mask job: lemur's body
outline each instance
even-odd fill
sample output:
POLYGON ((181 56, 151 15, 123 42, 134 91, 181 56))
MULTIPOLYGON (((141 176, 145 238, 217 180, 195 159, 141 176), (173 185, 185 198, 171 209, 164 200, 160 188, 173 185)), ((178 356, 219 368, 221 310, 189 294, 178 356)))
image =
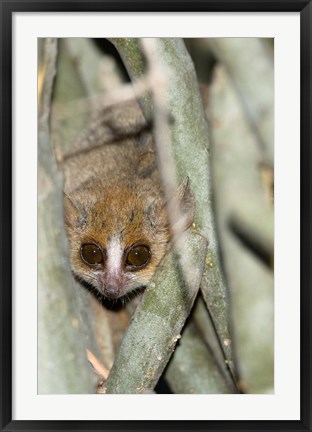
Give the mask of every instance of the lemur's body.
MULTIPOLYGON (((166 209, 154 154, 152 135, 147 126, 138 104, 133 102, 114 109, 99 111, 90 127, 76 142, 77 152, 66 158, 64 164, 65 190, 65 217, 70 247, 70 257, 73 273, 80 279, 91 285, 108 298, 118 298, 137 288, 147 285, 166 252, 170 241, 170 234, 166 209)), ((179 193, 181 200, 189 199, 191 192, 185 183, 179 193)))

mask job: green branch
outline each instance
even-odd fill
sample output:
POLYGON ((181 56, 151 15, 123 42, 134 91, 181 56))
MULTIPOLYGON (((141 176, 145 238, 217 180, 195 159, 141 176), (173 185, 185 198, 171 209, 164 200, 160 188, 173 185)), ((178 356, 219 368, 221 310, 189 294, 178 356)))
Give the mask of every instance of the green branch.
MULTIPOLYGON (((231 338, 229 314, 228 295, 220 266, 218 245, 212 207, 211 196, 208 130, 193 64, 181 39, 165 39, 157 39, 158 56, 168 75, 168 108, 173 121, 171 127, 171 142, 178 175, 180 183, 187 175, 190 179, 191 188, 194 193, 196 201, 196 210, 195 223, 197 231, 208 240, 208 257, 204 264, 204 270, 201 288, 218 337, 219 343, 227 363, 235 376, 233 362, 231 338)), ((144 72, 144 61, 137 39, 110 39, 117 48, 133 81, 143 77, 144 72)), ((146 115, 150 116, 151 101, 147 98, 143 103, 146 115)))

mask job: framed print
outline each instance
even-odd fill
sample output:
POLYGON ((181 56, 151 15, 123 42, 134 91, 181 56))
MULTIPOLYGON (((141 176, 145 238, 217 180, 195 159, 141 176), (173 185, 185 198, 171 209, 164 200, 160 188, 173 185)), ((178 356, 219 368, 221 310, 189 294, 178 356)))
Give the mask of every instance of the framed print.
POLYGON ((310 161, 311 1, 278 2, 219 2, 100 2, 1 2, 1 125, 1 430, 280 430, 311 430, 310 331, 310 161))

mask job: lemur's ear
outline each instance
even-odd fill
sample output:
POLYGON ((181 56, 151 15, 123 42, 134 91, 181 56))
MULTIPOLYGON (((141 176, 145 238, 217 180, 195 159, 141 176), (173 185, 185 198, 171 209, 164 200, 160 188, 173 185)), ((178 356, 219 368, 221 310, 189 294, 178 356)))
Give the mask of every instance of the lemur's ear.
MULTIPOLYGON (((194 195, 190 188, 190 183, 188 177, 180 184, 174 196, 171 200, 175 200, 179 206, 181 215, 180 221, 176 221, 176 226, 172 227, 176 232, 182 232, 186 230, 193 223, 195 215, 195 200, 194 195)), ((157 213, 157 224, 159 228, 169 228, 169 221, 167 211, 168 205, 162 204, 157 213)))
POLYGON ((79 212, 76 206, 70 197, 64 192, 63 191, 64 205, 64 214, 65 224, 69 227, 75 226, 79 212))
POLYGON ((176 194, 180 207, 181 213, 184 218, 183 225, 183 230, 189 228, 194 221, 196 204, 195 203, 195 198, 193 193, 190 187, 189 177, 186 177, 178 188, 176 194))

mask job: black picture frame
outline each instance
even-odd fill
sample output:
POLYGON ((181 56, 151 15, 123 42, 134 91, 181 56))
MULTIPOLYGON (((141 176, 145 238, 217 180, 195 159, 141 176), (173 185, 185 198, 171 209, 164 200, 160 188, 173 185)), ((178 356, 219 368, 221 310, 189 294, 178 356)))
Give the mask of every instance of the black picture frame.
POLYGON ((266 431, 284 431, 288 430, 305 431, 312 431, 311 412, 311 282, 311 233, 310 229, 311 211, 311 178, 310 174, 311 158, 311 52, 312 48, 311 39, 312 6, 311 1, 303 0, 253 0, 177 1, 169 0, 148 1, 140 0, 130 1, 110 0, 88 1, 82 0, 74 1, 60 1, 24 0, 20 1, 0 0, 1 10, 1 89, 0 93, 1 115, 0 129, 1 133, 0 158, 1 164, 1 257, 0 263, 1 287, 0 293, 1 321, 1 380, 0 384, 1 422, 1 431, 34 431, 38 430, 51 431, 81 431, 116 430, 120 431, 137 430, 177 430, 182 431, 190 430, 229 431, 233 430, 266 431), (300 167, 301 173, 300 242, 301 262, 300 266, 301 298, 301 334, 300 338, 301 348, 301 413, 299 421, 18 421, 12 420, 12 250, 12 30, 12 17, 14 12, 90 12, 92 11, 137 12, 192 12, 196 11, 219 12, 300 12, 301 47, 300 51, 301 83, 301 152, 300 167))

